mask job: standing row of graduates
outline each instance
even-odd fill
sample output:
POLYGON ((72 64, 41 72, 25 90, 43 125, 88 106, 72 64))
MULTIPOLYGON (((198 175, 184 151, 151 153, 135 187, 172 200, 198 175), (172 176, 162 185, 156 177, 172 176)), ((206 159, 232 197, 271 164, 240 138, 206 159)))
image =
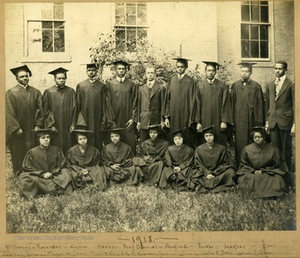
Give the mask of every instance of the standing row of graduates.
POLYGON ((290 132, 294 130, 293 118, 294 114, 293 110, 294 100, 293 91, 294 86, 286 76, 287 64, 283 61, 276 62, 275 71, 276 81, 272 82, 267 86, 266 101, 264 101, 261 86, 249 78, 252 73, 252 64, 246 63, 241 63, 241 79, 229 87, 215 77, 220 65, 214 62, 206 62, 205 74, 207 78, 198 85, 185 72, 188 65, 188 60, 183 58, 176 58, 177 73, 164 85, 159 84, 155 77, 155 67, 148 67, 146 71, 147 83, 138 89, 133 82, 126 77, 126 72, 129 68, 129 64, 121 60, 115 62, 116 77, 108 81, 106 85, 97 79, 97 64, 87 64, 87 74, 89 78, 77 85, 76 92, 70 87, 66 86, 67 69, 59 68, 49 73, 54 75, 55 85, 46 90, 43 95, 36 89, 28 85, 31 72, 27 65, 11 69, 19 84, 6 92, 6 112, 7 136, 13 163, 13 168, 16 173, 21 169, 24 156, 27 151, 35 145, 34 137, 30 129, 49 128, 54 132, 52 143, 62 149, 64 154, 73 145, 71 135, 78 121, 83 120, 87 128, 95 132, 88 142, 100 151, 103 145, 109 143, 109 136, 102 130, 106 127, 122 127, 121 135, 122 141, 129 145, 134 154, 136 146, 136 129, 140 130, 141 143, 149 137, 146 129, 153 124, 159 124, 164 128, 170 128, 171 133, 181 129, 187 145, 194 148, 203 142, 201 133, 203 128, 214 125, 213 130, 215 142, 225 146, 227 138, 228 127, 234 129, 237 163, 235 167, 239 167, 243 148, 251 141, 249 128, 264 126, 270 132, 271 142, 283 152, 283 157, 290 168, 291 142, 290 132))
POLYGON ((57 195, 72 192, 72 190, 81 189, 91 183, 96 185, 101 191, 109 186, 137 185, 141 184, 163 188, 174 188, 180 191, 196 191, 200 193, 212 193, 223 192, 234 189, 237 181, 242 192, 258 197, 267 197, 282 196, 287 190, 285 182, 287 170, 279 149, 266 143, 264 139, 264 129, 258 128, 253 130, 253 143, 245 147, 241 158, 241 165, 236 174, 233 166, 229 164, 225 146, 215 143, 212 127, 204 130, 205 143, 198 146, 195 150, 184 143, 183 131, 179 130, 172 134, 174 144, 171 145, 160 137, 160 125, 149 127, 149 139, 141 144, 141 157, 135 157, 129 145, 121 141, 121 129, 116 128, 110 130, 110 136, 111 142, 103 147, 101 153, 94 147, 88 144, 88 139, 92 132, 85 129, 75 129, 72 134, 76 137, 77 144, 69 149, 64 156, 60 148, 50 145, 51 129, 40 129, 36 131, 40 145, 26 152, 19 178, 22 186, 21 192, 28 198, 49 193, 57 195))

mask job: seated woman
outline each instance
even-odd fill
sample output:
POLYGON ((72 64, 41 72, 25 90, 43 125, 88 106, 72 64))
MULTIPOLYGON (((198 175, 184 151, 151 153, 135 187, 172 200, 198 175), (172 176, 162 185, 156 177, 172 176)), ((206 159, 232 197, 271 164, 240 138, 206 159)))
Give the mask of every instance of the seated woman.
POLYGON ((147 185, 158 185, 159 180, 164 166, 164 160, 163 162, 164 155, 166 150, 170 143, 160 138, 160 125, 153 125, 148 127, 148 130, 150 138, 142 143, 140 151, 141 153, 141 157, 144 163, 141 167, 143 174, 143 183, 147 185))
POLYGON ((164 188, 175 188, 181 191, 190 189, 190 174, 192 170, 194 151, 191 147, 183 143, 183 134, 181 130, 179 130, 173 133, 173 138, 174 144, 168 147, 165 153, 164 160, 167 166, 163 170, 159 183, 159 187, 164 188))
POLYGON ((234 183, 233 177, 235 173, 233 166, 228 164, 228 159, 226 149, 224 146, 214 142, 214 135, 212 127, 210 127, 203 130, 204 140, 205 138, 205 143, 197 147, 195 151, 194 162, 197 169, 194 172, 191 180, 196 188, 195 190, 202 193, 209 192, 215 193, 228 190, 235 186, 235 181, 234 183))
POLYGON ((80 189, 90 183, 93 183, 98 186, 101 191, 107 186, 107 180, 106 175, 104 169, 100 167, 100 163, 101 159, 99 150, 92 146, 88 144, 88 136, 93 132, 89 130, 83 129, 78 128, 73 130, 72 134, 75 134, 76 139, 78 144, 70 148, 66 153, 66 159, 67 165, 71 172, 76 189, 80 189))
POLYGON ((287 192, 287 188, 285 179, 288 175, 288 170, 286 165, 282 158, 281 153, 279 149, 265 142, 266 134, 263 128, 255 128, 251 134, 254 142, 243 149, 241 155, 241 161, 239 169, 236 174, 237 176, 238 188, 244 193, 253 195, 255 197, 279 197, 283 195, 287 192))
POLYGON ((132 160, 134 156, 130 146, 120 141, 120 131, 124 129, 116 128, 110 130, 110 136, 111 142, 102 148, 101 156, 105 171, 109 181, 109 186, 113 186, 117 185, 121 186, 128 185, 136 185, 139 183, 141 176, 141 171, 139 167, 135 167, 132 160))
POLYGON ((23 161, 21 174, 19 175, 19 179, 22 186, 21 192, 28 198, 49 193, 54 194, 61 194, 65 192, 69 193, 73 190, 71 182, 72 180, 71 174, 69 170, 65 168, 65 158, 61 149, 55 146, 50 145, 51 133, 50 129, 39 129, 36 133, 40 144, 27 152, 23 161))

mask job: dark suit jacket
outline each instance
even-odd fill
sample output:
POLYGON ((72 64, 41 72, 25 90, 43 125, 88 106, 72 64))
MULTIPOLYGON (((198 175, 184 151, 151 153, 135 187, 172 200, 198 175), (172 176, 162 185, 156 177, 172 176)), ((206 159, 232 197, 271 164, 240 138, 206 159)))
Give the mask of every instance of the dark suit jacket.
POLYGON ((141 124, 141 127, 145 127, 149 125, 160 124, 162 120, 164 106, 165 92, 165 87, 155 82, 151 90, 151 94, 149 94, 149 90, 147 85, 146 84, 142 86, 139 88, 138 105, 138 122, 142 123, 141 124))
POLYGON ((275 97, 275 82, 273 81, 267 84, 266 91, 266 112, 267 116, 266 120, 268 121, 269 127, 272 130, 276 125, 282 130, 290 130, 294 122, 294 85, 292 81, 286 78, 277 97, 275 97))

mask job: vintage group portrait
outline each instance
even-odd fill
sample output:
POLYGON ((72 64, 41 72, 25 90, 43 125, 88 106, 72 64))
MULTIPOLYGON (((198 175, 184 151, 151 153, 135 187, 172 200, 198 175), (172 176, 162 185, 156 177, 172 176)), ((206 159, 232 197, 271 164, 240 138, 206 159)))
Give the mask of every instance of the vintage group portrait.
POLYGON ((2 4, 3 23, 2 86, 2 147, 1 212, 0 257, 214 257, 298 257, 299 252, 296 247, 299 242, 297 214, 299 182, 297 172, 298 111, 299 53, 299 3, 292 0, 256 1, 166 1, 162 2, 144 1, 86 1, 6 2, 2 4))

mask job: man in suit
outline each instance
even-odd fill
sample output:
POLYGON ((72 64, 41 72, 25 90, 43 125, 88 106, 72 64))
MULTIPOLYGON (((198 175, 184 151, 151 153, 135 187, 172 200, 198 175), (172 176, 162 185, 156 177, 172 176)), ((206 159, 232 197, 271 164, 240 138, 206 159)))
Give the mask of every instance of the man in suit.
POLYGON ((22 162, 27 151, 35 146, 35 136, 33 132, 31 132, 32 129, 37 130, 41 127, 43 127, 43 121, 44 115, 43 110, 42 95, 40 91, 29 85, 29 78, 32 74, 26 64, 9 70, 16 76, 17 85, 13 87, 6 92, 6 138, 11 154, 13 169, 14 173, 18 174, 22 167, 22 162))
POLYGON ((286 61, 279 60, 275 64, 274 70, 276 79, 267 84, 266 91, 266 107, 267 117, 265 126, 268 133, 270 133, 270 137, 272 144, 280 149, 289 169, 291 168, 292 144, 292 139, 291 134, 295 134, 294 113, 294 85, 292 81, 286 77, 286 73, 288 65, 286 61))
POLYGON ((150 66, 146 68, 146 74, 147 82, 143 86, 139 88, 138 99, 138 105, 137 130, 141 130, 140 133, 140 137, 141 143, 148 139, 149 139, 149 134, 147 129, 149 125, 161 124, 161 128, 164 126, 163 117, 162 118, 164 104, 165 92, 165 87, 157 82, 156 78, 156 74, 155 67, 150 66))

